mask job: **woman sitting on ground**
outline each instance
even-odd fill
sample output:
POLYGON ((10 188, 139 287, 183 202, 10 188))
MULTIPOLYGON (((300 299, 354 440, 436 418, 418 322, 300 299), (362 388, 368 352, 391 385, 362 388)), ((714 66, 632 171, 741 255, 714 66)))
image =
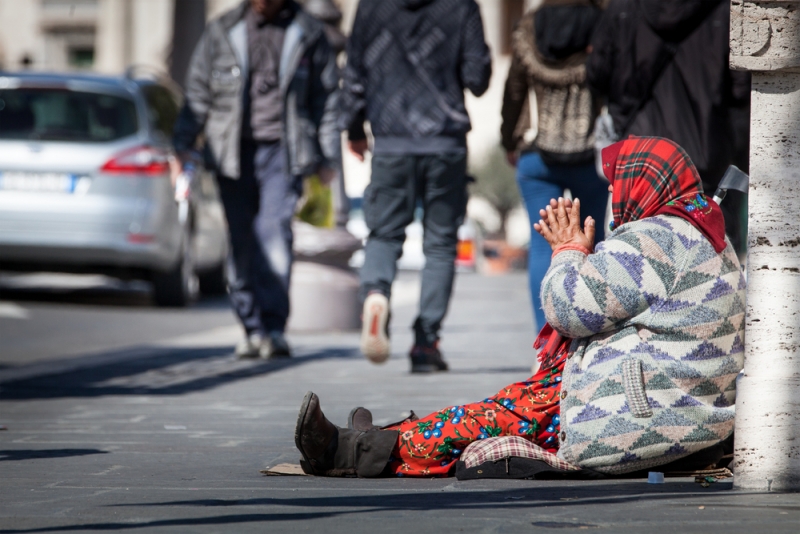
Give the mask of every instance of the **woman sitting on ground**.
POLYGON ((722 442, 733 432, 736 377, 743 364, 745 282, 735 254, 725 235, 721 208, 704 196, 697 171, 682 148, 663 138, 633 137, 608 147, 603 153, 604 171, 611 184, 613 220, 610 235, 593 250, 594 222, 590 216, 580 228, 580 201, 552 200, 533 227, 553 246, 552 264, 542 284, 542 301, 548 323, 536 342, 542 367, 536 375, 478 403, 450 407, 418 420, 408 420, 381 428, 372 426, 370 412, 361 408, 353 411, 348 429, 336 427, 323 416, 317 395, 307 393, 298 416, 295 438, 306 473, 329 476, 447 476, 463 451, 471 442, 497 436, 520 436, 576 466, 616 475, 666 464, 722 442))

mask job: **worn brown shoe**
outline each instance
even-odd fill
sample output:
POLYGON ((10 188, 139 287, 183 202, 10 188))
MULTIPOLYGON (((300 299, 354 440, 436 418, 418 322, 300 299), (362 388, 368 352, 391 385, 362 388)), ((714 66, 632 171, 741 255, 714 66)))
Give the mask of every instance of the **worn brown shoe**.
POLYGON ((301 467, 306 474, 323 475, 333 468, 335 455, 338 443, 338 428, 327 420, 322 411, 320 405, 319 397, 309 390, 304 397, 298 416, 295 432, 295 443, 302 456, 301 467))
POLYGON ((368 409, 361 407, 357 407, 351 411, 348 417, 348 428, 364 432, 380 428, 373 424, 373 418, 372 414, 368 409))
POLYGON ((412 409, 409 416, 397 421, 384 426, 378 426, 373 424, 373 416, 370 410, 362 407, 356 407, 350 413, 348 419, 348 429, 352 429, 363 432, 368 432, 372 430, 383 430, 394 427, 400 424, 411 421, 415 421, 419 419, 412 409))

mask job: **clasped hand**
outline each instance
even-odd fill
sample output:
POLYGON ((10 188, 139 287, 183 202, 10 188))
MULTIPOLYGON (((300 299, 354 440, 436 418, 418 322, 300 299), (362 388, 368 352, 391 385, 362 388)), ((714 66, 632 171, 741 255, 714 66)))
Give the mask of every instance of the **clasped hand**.
POLYGON ((551 199, 550 204, 539 212, 541 219, 533 225, 534 229, 548 242, 553 250, 562 245, 574 245, 583 247, 590 251, 593 250, 595 231, 595 220, 590 216, 586 218, 583 230, 580 225, 580 200, 576 198, 573 202, 568 199, 561 198, 557 199, 551 199))

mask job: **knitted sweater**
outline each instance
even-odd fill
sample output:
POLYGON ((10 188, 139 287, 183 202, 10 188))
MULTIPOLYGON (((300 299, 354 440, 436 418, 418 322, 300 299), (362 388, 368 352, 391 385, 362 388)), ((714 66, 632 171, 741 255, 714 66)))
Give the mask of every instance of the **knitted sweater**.
POLYGON ((693 225, 678 217, 656 216, 620 226, 589 256, 571 250, 557 254, 542 284, 542 301, 547 320, 560 334, 574 338, 562 378, 561 425, 559 457, 573 464, 611 474, 625 473, 665 464, 711 446, 727 438, 733 431, 736 378, 743 365, 745 298, 745 281, 730 243, 720 255, 693 225))

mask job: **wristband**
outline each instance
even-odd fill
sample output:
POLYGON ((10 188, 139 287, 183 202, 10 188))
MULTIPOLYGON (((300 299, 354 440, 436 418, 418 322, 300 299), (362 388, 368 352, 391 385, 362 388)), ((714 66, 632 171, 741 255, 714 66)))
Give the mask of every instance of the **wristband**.
POLYGON ((588 255, 592 253, 592 251, 585 247, 577 244, 568 243, 557 246, 553 251, 551 258, 556 256, 559 253, 568 250, 574 250, 582 253, 588 255))

